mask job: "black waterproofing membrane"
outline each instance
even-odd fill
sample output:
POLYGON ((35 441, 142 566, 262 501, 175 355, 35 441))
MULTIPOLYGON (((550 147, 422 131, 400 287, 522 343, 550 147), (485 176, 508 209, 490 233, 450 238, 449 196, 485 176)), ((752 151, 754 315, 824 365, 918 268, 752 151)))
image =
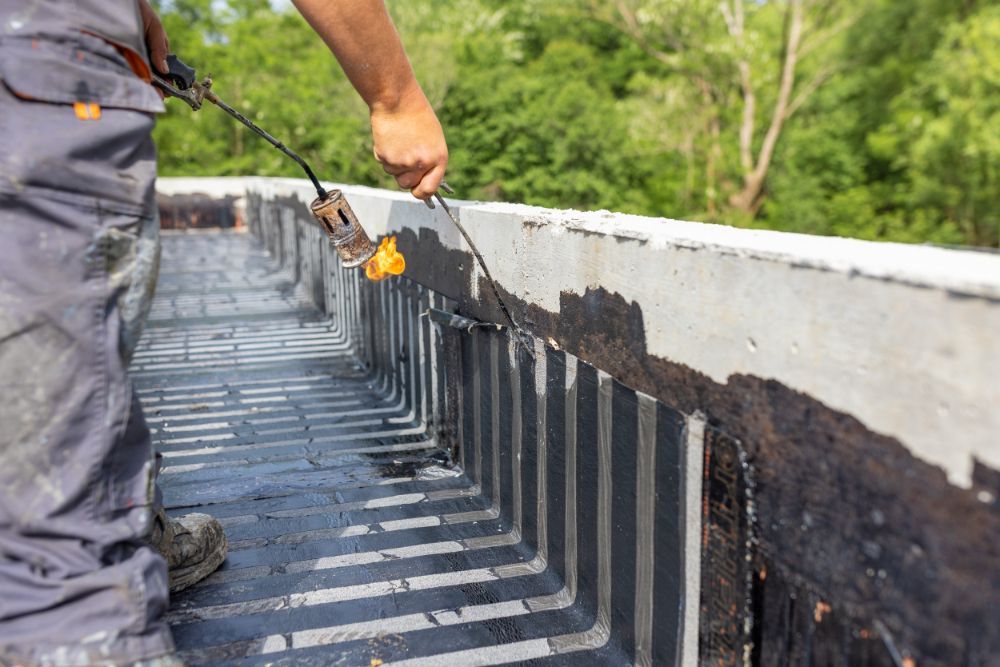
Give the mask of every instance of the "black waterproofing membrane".
POLYGON ((432 322, 428 309, 448 310, 448 300, 402 278, 374 284, 338 266, 315 229, 282 241, 297 248, 294 258, 269 254, 248 234, 225 232, 166 233, 158 293, 131 371, 158 449, 165 456, 159 482, 169 514, 208 512, 224 523, 230 552, 221 570, 173 598, 168 615, 182 658, 192 665, 249 664, 377 665, 382 664, 672 664, 678 655, 683 580, 680 530, 682 421, 678 415, 570 356, 537 343, 534 356, 493 327, 457 329, 432 322))

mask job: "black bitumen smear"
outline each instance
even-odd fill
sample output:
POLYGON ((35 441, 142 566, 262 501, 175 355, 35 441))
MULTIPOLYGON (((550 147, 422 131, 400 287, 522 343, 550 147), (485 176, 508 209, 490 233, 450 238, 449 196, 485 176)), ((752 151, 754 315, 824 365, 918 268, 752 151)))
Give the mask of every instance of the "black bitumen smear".
MULTIPOLYGON (((592 367, 579 363, 577 371, 576 430, 576 459, 577 565, 578 589, 582 591, 597 590, 599 573, 598 558, 597 522, 599 513, 597 486, 598 471, 597 372, 592 367)), ((596 619, 596 599, 591 596, 583 596, 583 608, 592 619, 596 619)), ((626 570, 616 574, 623 575, 633 582, 626 570)))
MULTIPOLYGON (((657 418, 655 464, 655 487, 659 496, 658 502, 667 507, 678 507, 678 512, 657 512, 654 521, 654 536, 683 535, 683 516, 685 485, 683 458, 685 430, 683 415, 659 403, 656 407, 657 418)), ((683 538, 674 543, 664 541, 657 544, 654 565, 653 615, 664 628, 681 628, 684 605, 677 602, 685 600, 684 549, 683 538)), ((679 632, 654 632, 652 644, 653 665, 677 663, 681 645, 679 632)))
MULTIPOLYGON (((799 602, 811 596, 832 607, 833 616, 853 641, 841 640, 840 664, 882 664, 888 651, 873 625, 882 624, 892 636, 896 649, 931 667, 996 664, 1000 649, 1000 625, 993 621, 1000 604, 1000 516, 996 502, 979 499, 1000 496, 1000 472, 977 460, 971 490, 952 486, 941 469, 914 456, 902 442, 873 431, 853 417, 772 379, 735 374, 722 384, 694 369, 647 352, 643 309, 599 285, 582 294, 562 292, 558 309, 551 311, 500 290, 515 319, 534 336, 552 343, 684 414, 704 413, 708 423, 742 443, 758 478, 755 566, 787 583, 787 593, 799 602)), ((502 320, 481 276, 477 291, 469 290, 473 255, 448 247, 432 228, 400 231, 399 247, 412 250, 412 278, 456 300, 460 315, 495 322, 502 320)), ((825 621, 754 629, 769 651, 754 650, 762 664, 782 664, 783 656, 832 651, 825 621)), ((784 608, 765 584, 756 588, 754 607, 765 624, 784 608)), ((658 660, 671 649, 663 644, 666 634, 654 634, 654 653, 658 660)), ((663 610, 663 577, 657 576, 656 608, 663 610)), ((656 571, 659 576, 665 559, 658 557, 656 571)), ((665 518, 657 513, 657 528, 665 518)))
MULTIPOLYGON (((136 389, 144 403, 164 465, 160 483, 170 515, 206 510, 223 520, 232 547, 226 562, 215 575, 174 597, 169 615, 179 650, 189 664, 370 664, 371 660, 440 656, 444 660, 469 661, 469 651, 546 646, 545 639, 589 631, 595 620, 599 556, 595 537, 598 503, 596 419, 598 377, 594 369, 580 365, 576 411, 577 433, 578 592, 573 605, 530 610, 535 600, 555 597, 564 588, 565 540, 565 358, 553 350, 537 361, 548 365, 546 484, 549 568, 509 572, 537 556, 539 451, 535 361, 518 349, 518 374, 511 368, 508 337, 494 333, 436 335, 420 312, 447 300, 414 284, 399 280, 372 287, 328 266, 329 256, 308 232, 289 233, 280 226, 265 242, 284 262, 269 255, 244 234, 166 235, 159 296, 133 366, 136 389), (441 470, 449 455, 427 446, 437 431, 464 438, 457 453, 467 466, 455 476, 420 479, 423 472, 441 470), (376 628, 299 648, 303 632, 365 622, 376 628), (521 458, 513 454, 515 387, 521 399, 521 458), (514 534, 515 471, 520 469, 522 539, 514 534), (422 408, 442 405, 442 422, 428 428, 422 408), (437 395, 433 395, 432 340, 438 340, 437 395), (331 285, 312 278, 332 270, 331 285), (478 373, 479 406, 472 405, 478 373), (326 314, 312 304, 332 304, 326 314), (501 503, 493 514, 494 488, 501 503)), ((632 658, 632 610, 635 582, 634 487, 625 482, 614 491, 613 512, 625 514, 614 527, 616 567, 611 640, 604 648, 533 659, 552 663, 622 664, 632 658)), ((635 394, 616 386, 614 439, 630 449, 635 438, 635 394)), ((635 455, 623 453, 622 462, 634 478, 635 455)))
POLYGON ((545 492, 548 542, 548 563, 562 578, 566 577, 565 562, 566 468, 566 393, 565 389, 566 363, 564 353, 546 349, 546 358, 538 361, 547 364, 545 400, 546 408, 546 494, 545 492))
MULTIPOLYGON (((616 578, 612 593, 612 626, 618 629, 615 639, 632 661, 635 656, 635 634, 633 620, 635 606, 637 557, 635 536, 638 511, 637 502, 637 474, 625 474, 614 475, 612 494, 612 566, 616 578)), ((615 382, 613 386, 612 429, 612 443, 638 443, 638 408, 636 393, 615 382)), ((638 448, 622 446, 614 449, 614 467, 625 471, 638 473, 638 448)), ((670 558, 666 553, 660 556, 670 558)))

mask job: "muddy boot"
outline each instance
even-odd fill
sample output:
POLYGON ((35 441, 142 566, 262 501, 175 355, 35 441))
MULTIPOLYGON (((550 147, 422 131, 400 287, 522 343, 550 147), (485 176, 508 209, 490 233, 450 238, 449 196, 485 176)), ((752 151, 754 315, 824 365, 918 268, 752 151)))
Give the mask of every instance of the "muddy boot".
POLYGON ((217 520, 207 514, 190 514, 171 520, 162 509, 155 515, 151 543, 166 560, 169 572, 169 589, 171 594, 178 592, 205 578, 219 567, 225 559, 228 544, 221 525, 217 520))

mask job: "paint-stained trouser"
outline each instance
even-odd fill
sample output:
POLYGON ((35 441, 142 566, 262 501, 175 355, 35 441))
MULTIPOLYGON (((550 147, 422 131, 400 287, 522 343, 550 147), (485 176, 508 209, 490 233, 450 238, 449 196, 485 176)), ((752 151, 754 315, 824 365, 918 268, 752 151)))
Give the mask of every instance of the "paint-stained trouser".
MULTIPOLYGON (((127 361, 149 303, 158 262, 157 227, 153 197, 155 153, 150 134, 154 121, 152 114, 123 108, 102 108, 99 119, 78 118, 72 105, 23 99, 10 79, 0 82, 0 663, 16 657, 46 664, 120 663, 165 654, 174 648, 167 625, 160 619, 168 604, 165 561, 142 541, 150 529, 154 487, 154 464, 149 433, 126 376, 127 361)), ((86 56, 119 66, 114 50, 97 40, 89 40, 86 56)), ((9 74, 21 61, 0 49, 0 62, 9 74)), ((31 82, 46 74, 36 67, 31 82)), ((47 90, 62 85, 58 75, 47 90)))

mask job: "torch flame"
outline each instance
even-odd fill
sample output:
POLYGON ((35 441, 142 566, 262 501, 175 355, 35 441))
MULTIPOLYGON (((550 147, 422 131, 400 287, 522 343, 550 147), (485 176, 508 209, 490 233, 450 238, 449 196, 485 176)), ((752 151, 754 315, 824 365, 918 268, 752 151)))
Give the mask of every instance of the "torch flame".
POLYGON ((383 238, 377 252, 365 265, 365 272, 368 279, 374 281, 380 281, 392 275, 401 275, 405 269, 405 259, 402 253, 398 252, 396 248, 396 236, 383 238))

